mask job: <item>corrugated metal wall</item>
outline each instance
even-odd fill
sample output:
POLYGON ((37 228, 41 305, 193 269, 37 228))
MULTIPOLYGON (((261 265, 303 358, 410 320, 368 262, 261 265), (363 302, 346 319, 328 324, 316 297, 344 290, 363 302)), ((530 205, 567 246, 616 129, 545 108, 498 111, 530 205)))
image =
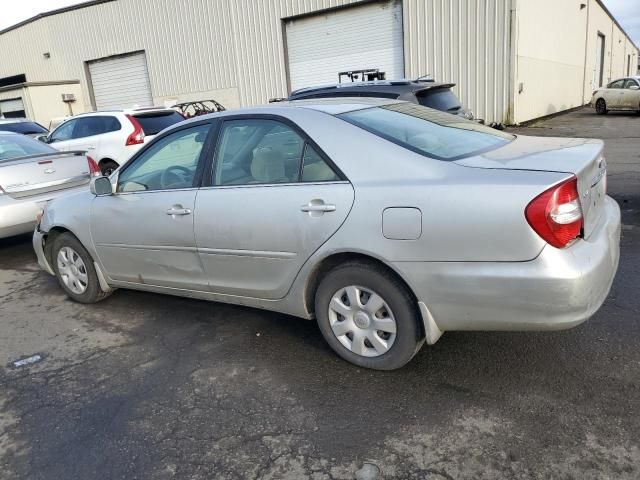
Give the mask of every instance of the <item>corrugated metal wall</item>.
POLYGON ((404 0, 405 52, 405 69, 408 77, 430 74, 439 81, 449 81, 457 84, 455 90, 465 105, 472 109, 477 117, 489 121, 506 122, 509 114, 510 41, 510 30, 512 0, 404 0))
MULTIPOLYGON (((283 18, 355 3, 359 0, 116 0, 44 18, 0 35, 0 77, 26 72, 29 81, 81 79, 87 103, 89 98, 84 62, 143 49, 146 53, 153 96, 157 100, 174 96, 221 91, 232 92, 232 106, 264 103, 272 96, 283 96, 288 92, 284 46, 283 18), (50 53, 50 59, 43 56, 44 52, 50 53)), ((406 75, 410 77, 430 73, 438 80, 455 82, 461 99, 479 116, 491 121, 504 121, 508 111, 509 43, 509 11, 512 0, 403 0, 406 75)))

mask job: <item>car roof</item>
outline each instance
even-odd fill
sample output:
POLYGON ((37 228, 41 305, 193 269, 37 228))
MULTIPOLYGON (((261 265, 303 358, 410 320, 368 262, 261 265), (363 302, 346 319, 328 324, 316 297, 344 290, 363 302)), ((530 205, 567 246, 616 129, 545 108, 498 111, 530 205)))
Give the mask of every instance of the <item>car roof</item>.
POLYGON ((27 122, 31 123, 35 123, 35 122, 29 119, 25 118, 0 118, 0 123, 6 124, 9 123, 23 123, 27 122))
POLYGON ((296 90, 291 93, 290 97, 294 97, 300 95, 304 95, 320 93, 326 93, 334 91, 349 92, 360 92, 364 91, 373 92, 402 94, 438 88, 452 88, 456 83, 437 82, 430 80, 414 80, 400 79, 402 80, 382 81, 369 81, 345 83, 331 84, 309 87, 296 90))
POLYGON ((167 129, 178 128, 187 124, 215 118, 221 118, 236 115, 249 114, 263 115, 267 114, 282 115, 286 116, 287 112, 293 109, 309 109, 333 115, 375 107, 408 102, 385 98, 367 97, 340 97, 338 98, 322 98, 304 99, 271 103, 263 105, 227 110, 194 117, 169 127, 167 129))

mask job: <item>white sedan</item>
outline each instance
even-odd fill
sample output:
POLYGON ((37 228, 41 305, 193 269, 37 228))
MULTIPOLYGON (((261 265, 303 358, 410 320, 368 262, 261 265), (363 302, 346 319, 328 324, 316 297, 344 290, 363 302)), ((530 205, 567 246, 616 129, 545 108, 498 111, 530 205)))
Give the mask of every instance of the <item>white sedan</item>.
POLYGON ((609 83, 606 87, 600 88, 593 92, 592 99, 590 103, 595 109, 597 114, 603 115, 607 113, 611 110, 619 110, 636 111, 640 114, 640 76, 619 79, 609 83))

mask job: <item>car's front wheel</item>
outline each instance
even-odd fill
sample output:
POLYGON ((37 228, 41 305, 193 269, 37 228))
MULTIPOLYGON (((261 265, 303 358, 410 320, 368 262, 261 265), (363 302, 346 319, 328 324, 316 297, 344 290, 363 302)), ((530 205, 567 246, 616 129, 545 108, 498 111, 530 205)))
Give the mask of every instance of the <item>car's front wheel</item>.
POLYGON ((54 240, 52 252, 53 267, 60 284, 67 294, 74 300, 81 303, 95 303, 110 295, 101 289, 92 258, 75 236, 68 232, 58 235, 54 240))
POLYGON ((601 98, 596 101, 595 109, 597 114, 602 115, 608 113, 606 103, 604 99, 601 98))
POLYGON ((391 274, 379 266, 362 262, 348 262, 330 271, 321 281, 315 296, 315 313, 319 327, 325 339, 338 355, 350 362, 363 367, 382 370, 390 370, 402 367, 414 356, 424 341, 419 324, 419 314, 416 303, 404 285, 391 274))

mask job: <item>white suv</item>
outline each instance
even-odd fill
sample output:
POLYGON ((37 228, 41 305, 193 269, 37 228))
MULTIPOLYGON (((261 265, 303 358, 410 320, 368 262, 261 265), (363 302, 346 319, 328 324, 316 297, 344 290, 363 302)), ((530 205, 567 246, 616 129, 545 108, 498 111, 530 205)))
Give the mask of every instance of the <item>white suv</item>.
POLYGON ((142 108, 137 109, 95 112, 77 115, 66 120, 42 140, 60 151, 84 150, 97 162, 104 175, 109 175, 119 166, 123 164, 146 143, 162 130, 185 119, 175 110, 163 108, 142 108))

